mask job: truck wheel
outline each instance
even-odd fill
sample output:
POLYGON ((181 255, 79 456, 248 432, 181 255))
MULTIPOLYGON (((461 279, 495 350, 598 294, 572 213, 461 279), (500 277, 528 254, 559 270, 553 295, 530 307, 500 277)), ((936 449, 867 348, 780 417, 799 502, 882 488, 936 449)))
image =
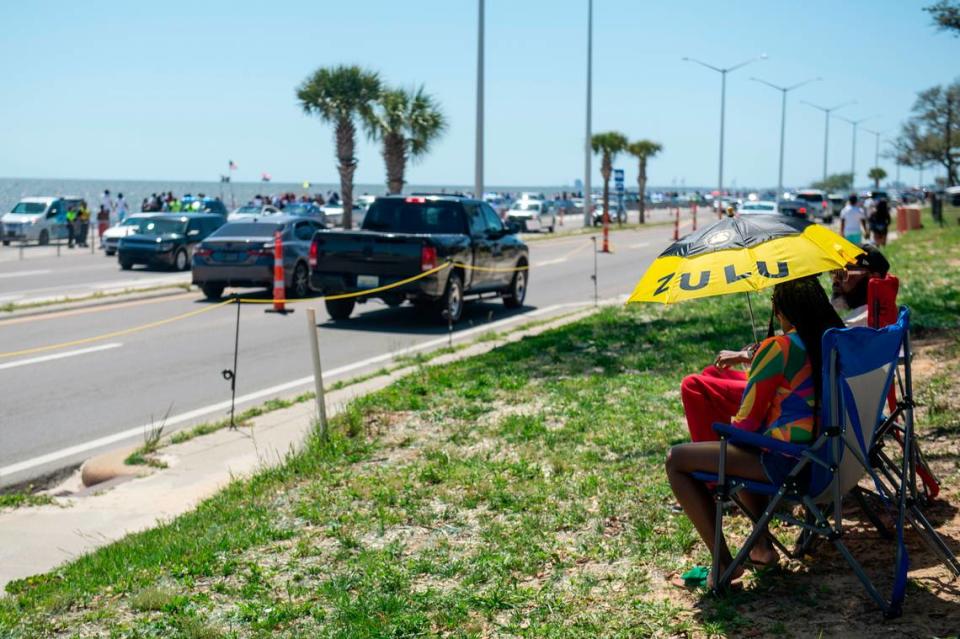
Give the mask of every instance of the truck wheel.
MULTIPOLYGON (((515 272, 509 288, 505 293, 503 297, 504 304, 508 309, 522 308, 527 290, 528 278, 528 270, 524 269, 515 272)), ((518 267, 527 265, 522 261, 518 263, 518 267)))
POLYGON ((206 283, 200 286, 205 297, 210 300, 219 300, 222 296, 225 287, 221 284, 206 283))
POLYGON ((43 230, 40 234, 38 240, 38 245, 49 245, 49 234, 47 230, 43 230))
POLYGON ((174 257, 174 269, 178 271, 183 271, 188 270, 190 266, 189 261, 187 257, 187 253, 185 249, 181 249, 177 251, 174 257))
POLYGON ((122 270, 130 270, 132 269, 133 263, 126 260, 119 260, 119 264, 122 270))
POLYGON ((329 300, 325 300, 325 306, 327 311, 331 318, 337 321, 345 320, 349 318, 355 306, 355 299, 351 299, 329 300))
POLYGON ((3 246, 9 246, 11 241, 5 240, 1 243, 3 243, 3 246))
POLYGON ((449 276, 446 288, 443 296, 439 302, 437 309, 441 320, 445 322, 451 320, 455 323, 459 321, 462 315, 464 301, 463 298, 463 287, 461 275, 453 271, 449 276))

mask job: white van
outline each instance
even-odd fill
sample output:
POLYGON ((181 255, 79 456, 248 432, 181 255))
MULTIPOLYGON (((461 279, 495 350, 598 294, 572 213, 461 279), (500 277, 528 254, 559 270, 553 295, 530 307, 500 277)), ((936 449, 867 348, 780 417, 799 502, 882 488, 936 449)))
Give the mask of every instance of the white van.
POLYGON ((41 245, 46 245, 52 240, 64 239, 68 237, 66 226, 66 215, 68 208, 79 204, 82 198, 38 197, 27 197, 20 200, 11 211, 0 218, 2 226, 2 242, 5 247, 13 241, 36 242, 41 245))

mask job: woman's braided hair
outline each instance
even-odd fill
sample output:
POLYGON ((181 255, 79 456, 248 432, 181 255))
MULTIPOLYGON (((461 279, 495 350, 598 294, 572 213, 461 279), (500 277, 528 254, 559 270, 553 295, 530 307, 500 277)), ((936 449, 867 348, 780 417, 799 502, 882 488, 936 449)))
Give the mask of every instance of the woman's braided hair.
MULTIPOLYGON (((822 338, 825 331, 831 328, 843 328, 844 324, 829 300, 824 289, 816 276, 809 276, 775 285, 773 296, 773 311, 781 314, 793 325, 805 348, 811 364, 813 377, 816 409, 818 412, 821 401, 822 338)), ((773 335, 773 316, 771 316, 770 335, 773 335)))

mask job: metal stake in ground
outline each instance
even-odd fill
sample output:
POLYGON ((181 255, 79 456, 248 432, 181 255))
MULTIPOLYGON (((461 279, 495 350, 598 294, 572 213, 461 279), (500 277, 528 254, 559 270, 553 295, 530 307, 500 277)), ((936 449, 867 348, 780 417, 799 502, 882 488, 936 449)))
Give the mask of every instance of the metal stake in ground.
POLYGON ((236 381, 236 374, 238 362, 239 329, 240 321, 241 301, 238 299, 234 302, 237 306, 237 310, 235 334, 235 341, 233 365, 233 369, 224 369, 221 373, 224 379, 230 382, 231 388, 230 429, 236 430, 235 415, 236 381))
POLYGON ((325 440, 328 436, 328 432, 327 419, 325 407, 325 395, 323 383, 321 363, 319 347, 318 332, 315 309, 309 307, 306 312, 314 375, 316 400, 318 413, 318 420, 321 437, 325 440))
POLYGON ((594 271, 591 277, 593 281, 594 293, 594 302, 595 308, 598 304, 598 288, 597 265, 597 248, 596 244, 597 240, 596 236, 592 236, 591 239, 593 243, 593 247, 594 249, 593 253, 594 257, 593 261, 594 271))

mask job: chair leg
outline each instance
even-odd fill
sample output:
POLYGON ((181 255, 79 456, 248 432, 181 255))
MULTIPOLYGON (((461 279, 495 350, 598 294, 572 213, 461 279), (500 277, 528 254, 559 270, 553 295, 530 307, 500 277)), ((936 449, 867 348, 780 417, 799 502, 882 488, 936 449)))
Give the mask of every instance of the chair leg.
POLYGON ((907 517, 913 527, 930 549, 953 574, 955 578, 960 576, 960 562, 943 540, 918 506, 912 505, 907 512, 907 517))
MULTIPOLYGON (((731 563, 720 577, 715 582, 715 591, 725 588, 729 583, 734 572, 747 558, 751 549, 762 534, 767 525, 773 517, 778 506, 786 494, 786 486, 782 486, 770 501, 763 514, 755 524, 750 534, 731 563)), ((716 558, 714 564, 718 563, 716 558)))

